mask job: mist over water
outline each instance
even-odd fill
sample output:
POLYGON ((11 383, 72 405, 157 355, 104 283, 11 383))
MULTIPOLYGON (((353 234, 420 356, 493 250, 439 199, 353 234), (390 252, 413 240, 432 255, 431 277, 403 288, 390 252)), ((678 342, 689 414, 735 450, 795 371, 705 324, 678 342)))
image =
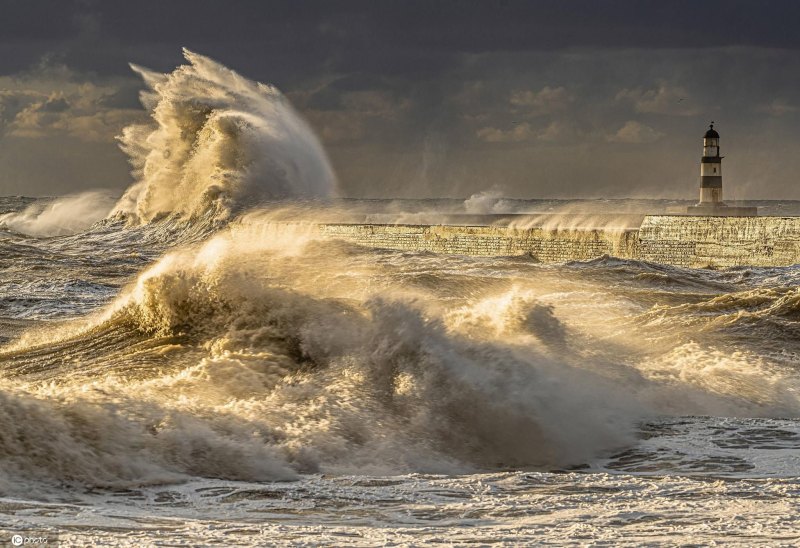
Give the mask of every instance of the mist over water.
MULTIPOLYGON (((226 529, 241 531, 254 519, 299 527, 299 541, 322 538, 358 519, 367 543, 392 533, 410 544, 445 537, 474 542, 559 539, 550 511, 577 530, 626 519, 628 538, 643 541, 681 526, 708 535, 708 515, 728 524, 727 502, 736 514, 760 493, 779 498, 796 486, 800 440, 800 372, 797 367, 800 272, 796 268, 693 270, 612 258, 545 266, 524 257, 462 257, 364 248, 322 237, 315 224, 383 216, 397 222, 447 215, 525 213, 516 222, 563 229, 625 230, 632 216, 654 205, 633 201, 605 204, 510 200, 493 190, 460 201, 335 201, 335 176, 315 136, 276 89, 248 80, 203 56, 186 51, 187 64, 166 75, 138 69, 148 87, 142 101, 152 114, 152 124, 127 128, 120 141, 136 170, 136 182, 114 206, 91 194, 40 203, 7 198, 0 219, 0 491, 3 515, 23 530, 89 524, 93 541, 136 542, 142 529, 178 517, 181 538, 196 544, 215 542, 226 529), (19 500, 37 510, 17 514, 19 500), (460 527, 471 518, 485 527, 460 527)), ((787 538, 787 524, 769 523, 758 538, 787 538)), ((274 533, 269 527, 251 534, 259 541, 274 533)))

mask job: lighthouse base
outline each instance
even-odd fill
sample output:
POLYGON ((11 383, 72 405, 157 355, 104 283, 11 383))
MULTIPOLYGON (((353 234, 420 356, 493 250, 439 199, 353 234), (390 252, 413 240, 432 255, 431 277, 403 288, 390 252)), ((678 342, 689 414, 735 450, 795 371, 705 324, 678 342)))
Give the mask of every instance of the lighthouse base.
POLYGON ((757 207, 733 206, 729 206, 721 202, 717 203, 700 203, 696 205, 687 207, 686 215, 705 216, 722 216, 739 217, 758 216, 757 207))

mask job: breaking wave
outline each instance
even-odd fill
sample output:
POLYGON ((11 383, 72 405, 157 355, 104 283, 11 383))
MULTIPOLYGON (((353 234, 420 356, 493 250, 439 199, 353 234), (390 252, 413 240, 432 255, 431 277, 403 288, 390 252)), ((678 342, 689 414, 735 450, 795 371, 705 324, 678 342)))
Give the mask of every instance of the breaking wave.
MULTIPOLYGON (((626 313, 624 296, 605 295, 603 308, 591 294, 603 281, 586 282, 587 266, 573 266, 571 278, 536 264, 512 264, 528 275, 513 282, 490 274, 504 259, 453 259, 457 275, 443 268, 441 256, 386 254, 321 239, 311 223, 274 223, 266 213, 253 212, 205 241, 169 252, 141 274, 113 302, 93 315, 61 325, 31 330, 2 349, 1 412, 12 420, 0 422, 0 456, 5 464, 0 479, 11 490, 17 477, 113 487, 177 481, 193 476, 251 480, 290 479, 301 473, 457 473, 500 468, 560 468, 581 464, 630 444, 639 421, 660 414, 720 414, 724 416, 783 416, 799 411, 797 374, 778 371, 770 361, 742 352, 730 354, 704 342, 674 328, 668 341, 657 338, 664 329, 651 317, 626 313), (556 307, 547 297, 555 291, 570 298, 556 307)), ((629 263, 632 283, 648 287, 653 280, 636 278, 641 269, 629 263)), ((590 274, 605 276, 599 264, 590 274)))
POLYGON ((133 69, 141 75, 148 89, 141 94, 142 103, 151 115, 151 123, 127 126, 119 139, 122 149, 128 154, 136 181, 119 201, 112 214, 125 216, 134 222, 147 222, 168 215, 191 218, 213 211, 216 217, 226 218, 234 211, 268 200, 291 198, 327 198, 334 194, 336 185, 334 173, 323 149, 310 127, 303 121, 280 91, 272 86, 249 80, 209 58, 184 49, 184 55, 188 63, 165 75, 132 65, 133 69))
POLYGON ((14 464, 14 474, 106 485, 166 481, 190 475, 256 480, 288 478, 299 472, 456 472, 508 466, 547 467, 579 463, 599 451, 614 450, 629 441, 632 415, 612 384, 588 372, 580 372, 542 352, 533 352, 493 337, 475 341, 408 291, 373 291, 362 287, 368 273, 381 277, 360 256, 316 240, 305 227, 264 239, 265 227, 251 223, 232 227, 205 243, 168 254, 148 270, 109 307, 92 318, 67 324, 58 330, 31 331, 7 348, 0 359, 6 363, 3 407, 38 419, 0 424, 0 435, 37 444, 39 458, 32 462, 23 447, 3 446, 3 460, 14 464), (77 456, 61 466, 48 468, 59 454, 77 456), (335 272, 344 266, 354 270, 337 280, 335 272), (75 365, 64 366, 63 354, 71 355, 75 365))

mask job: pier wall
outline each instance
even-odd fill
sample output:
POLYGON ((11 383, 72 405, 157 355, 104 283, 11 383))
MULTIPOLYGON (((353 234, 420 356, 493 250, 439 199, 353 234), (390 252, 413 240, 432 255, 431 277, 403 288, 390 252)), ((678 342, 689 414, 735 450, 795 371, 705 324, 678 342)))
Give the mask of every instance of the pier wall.
POLYGON ((653 215, 645 217, 638 232, 639 246, 639 258, 647 261, 693 267, 774 266, 786 266, 800 263, 800 217, 740 217, 653 215))
POLYGON ((688 267, 785 266, 800 263, 800 217, 723 217, 667 215, 645 216, 640 228, 624 230, 588 229, 519 228, 496 226, 415 225, 393 224, 323 224, 318 228, 324 236, 348 240, 369 247, 450 254, 484 256, 527 255, 543 263, 557 263, 578 260, 588 260, 606 255, 688 267))
POLYGON ((465 255, 488 256, 529 255, 540 262, 555 263, 576 260, 587 260, 606 255, 629 257, 636 254, 636 231, 611 231, 596 229, 581 230, 575 229, 515 228, 491 226, 407 225, 372 224, 327 224, 320 227, 321 232, 327 236, 344 239, 371 247, 465 255))

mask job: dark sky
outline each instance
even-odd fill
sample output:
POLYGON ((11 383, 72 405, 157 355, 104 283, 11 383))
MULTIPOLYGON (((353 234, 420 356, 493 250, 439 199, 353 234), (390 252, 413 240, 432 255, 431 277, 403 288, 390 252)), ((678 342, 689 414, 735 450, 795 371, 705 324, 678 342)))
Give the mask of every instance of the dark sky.
POLYGON ((144 117, 137 98, 140 82, 127 65, 131 62, 165 72, 182 63, 181 46, 211 57, 252 79, 275 84, 289 97, 317 131, 330 154, 345 195, 374 197, 463 196, 493 188, 516 197, 695 197, 701 137, 711 119, 721 133, 728 198, 800 198, 796 175, 800 170, 800 3, 777 1, 449 1, 130 1, 0 1, 0 194, 61 194, 88 188, 124 188, 130 181, 126 161, 113 140, 123 126, 144 117))

